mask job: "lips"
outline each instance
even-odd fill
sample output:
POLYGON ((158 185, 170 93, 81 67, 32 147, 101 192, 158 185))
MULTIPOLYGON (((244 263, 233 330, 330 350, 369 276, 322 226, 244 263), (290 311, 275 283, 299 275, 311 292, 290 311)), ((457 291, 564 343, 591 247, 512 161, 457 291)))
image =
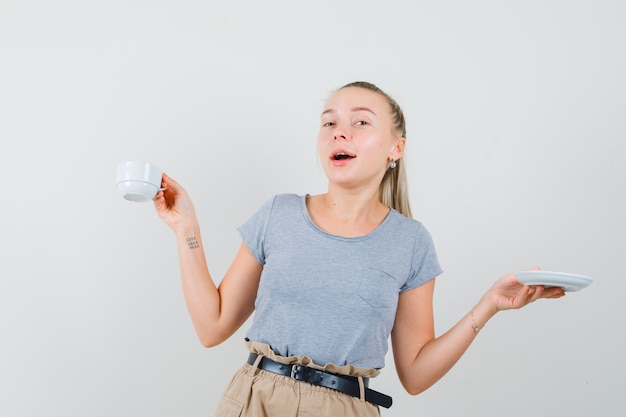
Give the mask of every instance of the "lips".
POLYGON ((356 155, 346 150, 337 150, 331 154, 331 159, 335 161, 339 161, 352 159, 356 157, 356 155))

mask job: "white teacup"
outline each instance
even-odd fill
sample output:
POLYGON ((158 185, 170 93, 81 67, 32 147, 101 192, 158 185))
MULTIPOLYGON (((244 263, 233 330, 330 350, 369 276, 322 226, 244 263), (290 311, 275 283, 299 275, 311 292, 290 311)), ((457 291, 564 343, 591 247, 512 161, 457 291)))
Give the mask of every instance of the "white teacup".
POLYGON ((118 192, 127 200, 135 202, 146 202, 152 200, 160 189, 163 171, 157 166, 148 162, 136 161, 124 161, 117 164, 116 182, 118 192))

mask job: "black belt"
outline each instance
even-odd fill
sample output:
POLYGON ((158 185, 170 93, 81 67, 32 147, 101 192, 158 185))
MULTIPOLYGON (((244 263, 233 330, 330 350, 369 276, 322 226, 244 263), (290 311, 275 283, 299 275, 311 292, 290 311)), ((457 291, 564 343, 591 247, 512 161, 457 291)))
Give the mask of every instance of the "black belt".
MULTIPOLYGON (((301 365, 289 365, 280 363, 272 360, 263 356, 257 368, 273 373, 289 377, 295 380, 305 382, 339 391, 354 397, 360 398, 360 389, 357 377, 340 375, 318 370, 301 365)), ((392 398, 386 395, 368 388, 369 378, 363 378, 365 398, 366 401, 383 407, 388 408, 392 405, 392 398)), ((247 363, 253 365, 259 355, 254 353, 250 353, 247 363)))

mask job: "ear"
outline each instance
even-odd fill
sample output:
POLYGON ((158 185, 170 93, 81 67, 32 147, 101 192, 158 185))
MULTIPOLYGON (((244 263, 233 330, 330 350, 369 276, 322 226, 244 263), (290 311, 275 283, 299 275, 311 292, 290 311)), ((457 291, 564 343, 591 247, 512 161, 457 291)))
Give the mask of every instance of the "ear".
POLYGON ((389 156, 390 160, 395 161, 401 158, 403 155, 404 150, 406 142, 406 138, 402 137, 401 137, 396 140, 396 141, 393 146, 392 145, 391 151, 389 156))

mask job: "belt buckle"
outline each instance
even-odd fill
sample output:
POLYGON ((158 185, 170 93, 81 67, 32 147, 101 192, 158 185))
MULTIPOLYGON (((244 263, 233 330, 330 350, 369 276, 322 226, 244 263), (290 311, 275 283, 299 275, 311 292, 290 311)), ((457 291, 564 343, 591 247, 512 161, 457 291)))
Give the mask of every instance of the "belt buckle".
POLYGON ((297 373, 298 367, 300 365, 294 364, 291 367, 291 371, 290 375, 291 379, 296 379, 295 377, 297 373))

